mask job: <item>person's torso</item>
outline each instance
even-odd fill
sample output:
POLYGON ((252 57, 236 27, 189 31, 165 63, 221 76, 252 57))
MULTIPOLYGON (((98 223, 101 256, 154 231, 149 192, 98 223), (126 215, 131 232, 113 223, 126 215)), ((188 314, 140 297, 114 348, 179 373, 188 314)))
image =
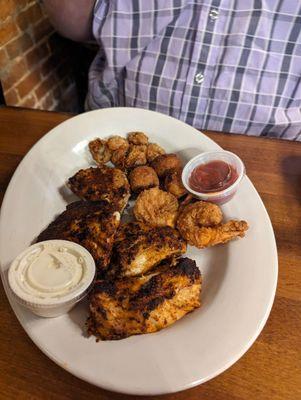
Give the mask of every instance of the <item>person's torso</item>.
POLYGON ((176 117, 198 128, 238 133, 273 136, 296 139, 301 131, 301 2, 286 0, 115 0, 99 0, 95 7, 93 26, 94 35, 101 48, 90 69, 88 108, 115 106, 134 106, 158 111, 176 117))

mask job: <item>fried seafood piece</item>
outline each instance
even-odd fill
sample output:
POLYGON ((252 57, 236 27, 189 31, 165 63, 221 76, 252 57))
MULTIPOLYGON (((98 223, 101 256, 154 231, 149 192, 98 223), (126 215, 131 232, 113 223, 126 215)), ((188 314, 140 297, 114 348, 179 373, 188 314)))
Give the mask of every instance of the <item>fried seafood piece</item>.
POLYGON ((97 138, 92 141, 89 142, 88 146, 91 154, 94 160, 95 160, 97 164, 102 165, 110 161, 112 153, 111 152, 107 145, 106 141, 99 138, 97 138))
POLYGON ((245 232, 248 228, 248 225, 246 221, 241 221, 231 220, 223 224, 211 227, 199 227, 187 232, 187 230, 183 232, 179 226, 178 227, 183 237, 187 240, 190 245, 195 246, 201 249, 202 248, 213 246, 219 244, 225 243, 235 238, 240 237, 244 237, 245 232))
POLYGON ((178 261, 177 265, 169 268, 164 267, 158 268, 156 272, 145 276, 110 280, 97 281, 90 297, 90 316, 88 320, 88 333, 93 335, 102 340, 116 340, 125 338, 133 335, 156 332, 172 324, 188 313, 200 307, 201 281, 201 274, 194 261, 184 257, 178 261))
POLYGON ((155 143, 151 143, 149 144, 148 144, 146 153, 147 159, 148 162, 152 162, 154 159, 160 155, 161 155, 165 154, 165 150, 157 144, 155 143))
POLYGON ((122 148, 126 150, 129 148, 129 144, 128 140, 120 136, 111 136, 107 141, 107 145, 108 149, 112 152, 114 152, 114 151, 122 148))
POLYGON ((123 170, 125 169, 126 159, 128 152, 128 148, 126 147, 121 147, 114 151, 113 152, 111 158, 111 162, 117 167, 123 170))
POLYGON ((187 230, 191 229, 195 226, 201 227, 204 226, 213 226, 217 225, 221 223, 223 219, 223 215, 221 210, 219 206, 213 203, 202 201, 198 201, 191 204, 189 204, 182 209, 177 221, 178 226, 181 226, 181 230, 187 230))
POLYGON ((138 145, 147 145, 148 143, 148 138, 146 134, 142 132, 130 132, 128 135, 128 140, 131 144, 138 145))
POLYGON ((151 164, 151 165, 154 169, 159 177, 159 178, 164 177, 169 173, 175 170, 181 169, 182 168, 182 164, 180 158, 175 154, 164 154, 155 158, 151 164))
POLYGON ((248 227, 247 222, 231 220, 223 224, 222 221, 222 214, 220 208, 214 204, 198 201, 198 202, 190 204, 183 208, 177 220, 177 227, 183 238, 191 245, 200 248, 208 247, 227 242, 237 237, 243 237, 248 227))
POLYGON ((125 161, 125 168, 130 169, 141 165, 145 165, 147 162, 146 156, 146 152, 147 146, 145 145, 130 145, 130 146, 127 153, 125 161))
POLYGON ((175 225, 178 212, 178 202, 175 196, 156 187, 155 188, 147 189, 140 193, 137 199, 133 208, 133 212, 135 217, 138 221, 143 222, 152 226, 167 226, 174 227, 175 225))
POLYGON ((115 235, 120 222, 120 216, 119 212, 114 212, 106 202, 78 201, 68 205, 65 211, 56 218, 38 237, 37 242, 46 240, 59 239, 66 240, 80 244, 88 250, 94 258, 98 272, 101 274, 105 272, 109 264, 115 235))
POLYGON ((127 276, 132 276, 144 274, 162 261, 166 259, 177 257, 186 252, 186 243, 177 230, 170 227, 161 227, 153 228, 144 224, 136 222, 130 222, 120 226, 115 238, 113 253, 113 260, 112 275, 127 276))
POLYGON ((81 198, 86 200, 97 201, 102 200, 110 203, 112 207, 121 212, 125 207, 130 196, 130 190, 127 178, 124 172, 116 168, 111 168, 104 166, 95 168, 82 169, 76 173, 73 177, 69 178, 68 182, 69 186, 74 193, 81 198))
POLYGON ((183 185, 181 176, 182 172, 182 170, 176 170, 167 174, 165 178, 164 185, 166 191, 172 194, 177 198, 180 198, 186 194, 187 192, 184 186, 183 185))
POLYGON ((159 186, 159 180, 157 175, 153 168, 152 168, 148 166, 138 166, 131 171, 129 175, 129 179, 130 185, 132 191, 138 193, 142 191, 143 190, 159 186))

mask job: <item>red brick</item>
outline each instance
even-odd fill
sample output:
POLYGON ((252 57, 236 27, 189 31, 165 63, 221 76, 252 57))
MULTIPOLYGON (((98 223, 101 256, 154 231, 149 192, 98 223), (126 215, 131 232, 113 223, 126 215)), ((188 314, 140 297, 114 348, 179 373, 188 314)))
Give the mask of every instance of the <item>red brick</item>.
POLYGON ((4 92, 4 96, 6 104, 6 105, 11 106, 16 106, 18 104, 19 100, 18 94, 16 90, 13 88, 6 92, 4 92))
POLYGON ((6 47, 8 54, 11 59, 13 59, 27 50, 33 45, 32 39, 30 37, 28 33, 25 33, 18 37, 17 38, 6 45, 6 47))
POLYGON ((38 64, 39 63, 49 54, 49 50, 47 45, 48 44, 44 42, 44 43, 40 45, 35 47, 27 53, 26 58, 27 62, 29 66, 38 64))
POLYGON ((2 72, 7 65, 9 60, 7 54, 6 50, 3 48, 4 49, 0 49, 0 69, 2 72))
POLYGON ((48 18, 44 18, 44 19, 40 21, 37 25, 33 27, 33 32, 34 38, 36 42, 44 38, 50 33, 54 30, 49 21, 48 18))
POLYGON ((6 43, 18 35, 18 28, 15 22, 10 19, 5 23, 1 23, 0 36, 0 46, 4 45, 6 43))
POLYGON ((1 2, 0 11, 0 20, 2 21, 6 19, 8 17, 12 16, 16 10, 15 2, 12 0, 5 0, 1 2))
POLYGON ((19 103, 20 106, 28 108, 35 108, 37 101, 34 95, 32 94, 31 94, 28 96, 23 100, 19 103))
POLYGON ((39 102, 38 108, 41 109, 46 110, 50 110, 52 107, 54 102, 53 95, 54 94, 50 93, 41 100, 39 102))
POLYGON ((49 57, 42 63, 41 68, 41 72, 43 76, 47 76, 50 72, 54 71, 58 66, 60 62, 60 60, 57 54, 53 54, 49 57))
POLYGON ((32 25, 38 22, 43 16, 40 5, 36 3, 31 6, 19 14, 16 19, 17 23, 21 30, 25 30, 26 29, 32 25))
POLYGON ((35 93, 38 99, 40 99, 44 97, 47 93, 53 92, 53 88, 57 82, 54 73, 53 73, 43 80, 43 81, 37 88, 35 91, 35 93))
POLYGON ((31 92, 39 83, 41 78, 40 71, 38 68, 27 75, 16 87, 17 90, 20 97, 21 98, 23 98, 31 92))
POLYGON ((6 72, 6 76, 4 75, 2 79, 3 86, 4 90, 8 90, 14 86, 23 77, 28 73, 28 69, 26 64, 24 60, 20 58, 15 60, 17 61, 10 64, 10 68, 6 72))

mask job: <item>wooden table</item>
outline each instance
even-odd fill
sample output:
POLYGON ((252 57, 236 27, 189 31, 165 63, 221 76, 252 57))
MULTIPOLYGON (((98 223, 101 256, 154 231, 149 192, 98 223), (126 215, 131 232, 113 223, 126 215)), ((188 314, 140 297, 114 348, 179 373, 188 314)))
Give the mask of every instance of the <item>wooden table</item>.
MULTIPOLYGON (((232 367, 216 378, 198 387, 172 395, 156 396, 156 399, 181 400, 264 400, 269 399, 294 400, 301 399, 301 143, 208 132, 208 136, 226 149, 237 153, 245 162, 248 175, 255 185, 263 200, 271 218, 275 232, 279 255, 279 280, 275 302, 269 319, 263 331, 251 349, 232 367)), ((0 302, 0 399, 102 399, 143 399, 143 397, 126 396, 102 390, 76 378, 53 363, 32 343, 19 324, 10 307, 2 287, 0 302)), ((4 108, 0 110, 0 201, 1 201, 12 174, 22 158, 34 143, 53 127, 70 117, 70 115, 39 111, 4 108)))

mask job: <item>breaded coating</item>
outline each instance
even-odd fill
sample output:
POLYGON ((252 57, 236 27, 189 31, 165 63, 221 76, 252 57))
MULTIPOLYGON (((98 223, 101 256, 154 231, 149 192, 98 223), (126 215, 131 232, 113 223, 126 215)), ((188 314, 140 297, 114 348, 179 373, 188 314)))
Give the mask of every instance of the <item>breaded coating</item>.
POLYGON ((194 261, 187 258, 179 259, 178 265, 168 268, 157 269, 156 273, 140 277, 98 281, 95 284, 94 289, 90 297, 90 316, 88 320, 88 332, 102 340, 116 340, 125 338, 132 335, 156 332, 172 324, 193 310, 200 307, 201 281, 201 274, 194 261))
POLYGON ((184 229, 189 230, 195 227, 210 226, 214 226, 219 224, 222 222, 223 218, 222 212, 219 206, 213 203, 202 201, 196 201, 195 203, 189 204, 182 209, 180 214, 178 218, 177 224, 181 226, 182 230, 184 229))
POLYGON ((100 168, 90 168, 78 171, 73 177, 69 178, 68 184, 72 191, 81 198, 86 200, 97 201, 101 200, 106 201, 114 208, 118 211, 122 212, 126 205, 130 196, 130 187, 126 176, 124 172, 116 168, 111 168, 104 166, 100 168))
POLYGON ((136 193, 140 193, 143 190, 159 186, 159 179, 154 169, 148 166, 140 166, 135 168, 130 172, 129 177, 130 186, 132 191, 136 193))
POLYGON ((182 168, 182 164, 180 158, 175 154, 164 154, 155 158, 151 165, 155 170, 159 178, 164 177, 169 173, 175 170, 181 169, 182 168))
POLYGON ((191 245, 197 247, 201 249, 206 247, 210 247, 219 244, 225 243, 235 238, 240 237, 244 237, 245 232, 248 228, 248 225, 246 221, 240 221, 230 220, 224 224, 208 227, 200 226, 190 230, 185 229, 183 230, 181 225, 178 224, 178 228, 183 238, 191 245))
POLYGON ((46 240, 61 239, 66 240, 80 244, 88 250, 94 258, 99 275, 103 275, 109 264, 115 235, 120 222, 120 216, 119 212, 114 212, 106 202, 78 201, 68 205, 65 211, 56 218, 39 236, 37 240, 38 242, 46 240))
POLYGON ((172 172, 171 172, 166 175, 164 183, 165 190, 172 194, 177 198, 181 198, 183 196, 187 193, 187 191, 183 185, 181 176, 182 172, 182 170, 177 170, 172 172))
POLYGON ((131 144, 138 145, 147 145, 148 143, 148 138, 146 134, 142 132, 130 132, 128 135, 128 140, 131 144))
POLYGON ((174 227, 176 221, 178 210, 178 202, 175 196, 156 187, 144 191, 140 193, 137 199, 133 208, 133 212, 135 217, 138 221, 143 222, 152 226, 167 226, 174 227))
POLYGON ((113 152, 118 149, 122 148, 124 149, 128 149, 129 145, 128 140, 120 136, 111 136, 107 141, 107 146, 111 152, 113 152))
POLYGON ((153 228, 144 224, 136 222, 132 222, 121 225, 116 235, 113 252, 113 264, 111 274, 121 276, 132 276, 144 274, 165 259, 181 255, 186 252, 186 243, 181 237, 177 230, 169 227, 161 227, 153 228))
POLYGON ((146 150, 147 146, 145 145, 130 145, 128 152, 126 156, 125 165, 125 167, 129 169, 133 168, 137 166, 144 165, 147 163, 146 154, 146 150))
POLYGON ((157 144, 155 143, 149 143, 147 147, 147 153, 146 151, 147 160, 148 162, 152 162, 154 159, 160 155, 165 154, 165 150, 157 144))
POLYGON ((128 148, 126 147, 120 147, 120 148, 114 151, 113 152, 111 158, 111 162, 117 167, 123 170, 125 169, 126 159, 128 152, 128 148))
POLYGON ((97 138, 92 141, 89 142, 89 149, 92 156, 96 163, 100 165, 104 164, 110 161, 111 157, 111 152, 107 145, 106 141, 99 138, 97 138))

